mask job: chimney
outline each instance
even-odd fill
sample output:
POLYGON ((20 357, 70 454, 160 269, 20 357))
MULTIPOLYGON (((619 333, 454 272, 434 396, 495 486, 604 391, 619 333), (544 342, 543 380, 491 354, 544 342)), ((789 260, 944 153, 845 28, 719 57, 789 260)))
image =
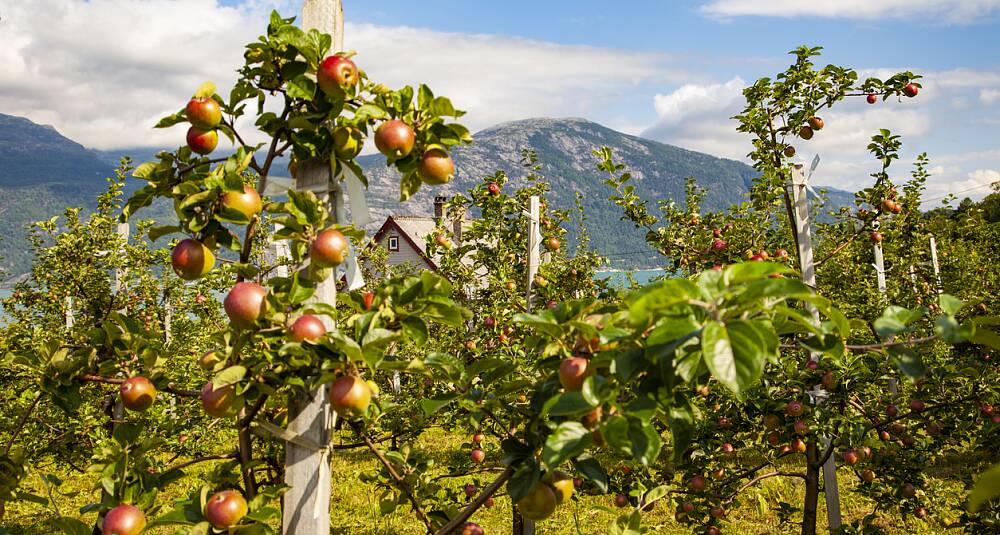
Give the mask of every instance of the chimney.
POLYGON ((441 224, 443 220, 444 214, 444 205, 448 199, 443 196, 436 196, 434 199, 434 219, 436 224, 441 224))

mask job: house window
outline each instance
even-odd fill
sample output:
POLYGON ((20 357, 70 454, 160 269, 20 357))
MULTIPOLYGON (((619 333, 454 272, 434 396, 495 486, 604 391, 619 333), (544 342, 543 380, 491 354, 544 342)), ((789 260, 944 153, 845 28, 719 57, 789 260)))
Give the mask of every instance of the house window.
POLYGON ((388 239, 388 251, 399 251, 399 238, 396 236, 390 236, 388 239))

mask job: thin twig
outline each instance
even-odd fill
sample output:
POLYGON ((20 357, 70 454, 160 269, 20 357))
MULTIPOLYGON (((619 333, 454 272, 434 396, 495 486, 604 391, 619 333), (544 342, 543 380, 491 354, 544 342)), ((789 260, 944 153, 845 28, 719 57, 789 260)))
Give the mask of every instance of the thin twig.
POLYGON ((233 452, 234 453, 210 455, 199 457, 180 463, 165 470, 161 473, 167 473, 176 470, 180 470, 186 467, 199 463, 214 460, 220 460, 233 459, 237 458, 237 453, 233 452))
POLYGON ((25 426, 28 419, 30 417, 40 400, 43 392, 39 390, 29 407, 25 410, 20 419, 6 445, 3 453, 5 457, 11 450, 16 439, 25 426))
MULTIPOLYGON (((105 384, 120 385, 124 383, 126 379, 117 378, 113 378, 92 374, 83 374, 74 378, 81 382, 89 382, 105 384)), ((179 388, 170 383, 162 391, 182 397, 190 397, 195 398, 200 397, 201 392, 197 390, 191 390, 179 388)))

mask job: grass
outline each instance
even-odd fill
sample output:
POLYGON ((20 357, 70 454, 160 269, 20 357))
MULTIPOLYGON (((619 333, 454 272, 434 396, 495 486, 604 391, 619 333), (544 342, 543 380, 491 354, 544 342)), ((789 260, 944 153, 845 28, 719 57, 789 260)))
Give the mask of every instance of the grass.
MULTIPOLYGON (((331 534, 419 535, 426 532, 407 506, 389 515, 383 517, 379 511, 380 491, 361 480, 362 474, 373 474, 379 469, 378 463, 367 450, 336 451, 332 456, 332 483, 331 534)), ((722 527, 725 534, 781 534, 798 532, 798 525, 782 524, 774 509, 777 503, 801 504, 804 487, 799 479, 769 478, 743 495, 740 506, 729 511, 729 517, 722 527)), ((551 518, 537 525, 537 534, 582 534, 593 535, 607 533, 609 523, 626 510, 612 508, 610 495, 576 495, 572 502, 561 505, 551 518)), ((901 519, 896 512, 890 511, 879 517, 875 524, 891 534, 962 533, 943 527, 958 517, 960 510, 933 510, 927 520, 901 519)), ((10 503, 1 524, 11 535, 55 533, 50 523, 53 511, 32 503, 10 503)), ((437 466, 460 465, 467 457, 467 450, 462 447, 463 437, 432 428, 413 447, 433 460, 437 466)), ((67 495, 54 495, 63 514, 74 515, 81 506, 96 500, 98 494, 91 490, 94 479, 90 474, 68 472, 56 474, 65 481, 59 491, 67 495)), ((956 459, 950 463, 929 467, 930 488, 943 495, 934 497, 936 503, 959 503, 964 488, 956 476, 969 467, 968 459, 956 459)), ((875 504, 855 491, 857 480, 848 470, 842 470, 838 478, 841 490, 841 506, 845 522, 859 520, 872 511, 875 504)), ((494 508, 479 510, 472 519, 484 527, 487 534, 505 534, 511 531, 511 502, 506 496, 497 496, 494 508)), ((673 508, 668 499, 643 516, 643 525, 658 534, 690 533, 689 529, 673 520, 673 508)), ((173 485, 161 495, 159 501, 165 504, 187 492, 186 488, 199 484, 188 479, 186 484, 173 485)), ((448 479, 447 484, 457 490, 472 480, 484 487, 493 476, 484 475, 448 479)), ((46 490, 38 471, 32 473, 24 484, 29 490, 44 495, 46 490)), ((207 473, 208 466, 200 465, 188 474, 199 480, 207 473)), ((499 458, 499 450, 492 444, 487 447, 488 459, 499 458)), ((825 530, 826 513, 821 496, 820 525, 825 530)), ((168 528, 148 531, 153 534, 172 533, 168 528)), ((81 516, 85 522, 94 522, 95 514, 81 516)), ((51 473, 55 465, 46 468, 51 473)))

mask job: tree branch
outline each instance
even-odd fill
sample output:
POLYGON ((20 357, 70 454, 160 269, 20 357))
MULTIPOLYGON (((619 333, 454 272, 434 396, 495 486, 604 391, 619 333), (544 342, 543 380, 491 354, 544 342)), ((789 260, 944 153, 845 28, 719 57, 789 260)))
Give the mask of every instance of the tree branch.
POLYGON ((455 517, 439 530, 433 533, 433 535, 449 535, 467 521, 479 508, 483 506, 486 502, 513 474, 513 469, 508 467, 467 506, 455 517))
POLYGON ((363 430, 358 429, 359 434, 363 439, 366 445, 373 453, 384 467, 385 467, 399 489, 406 495, 418 517, 424 524, 429 535, 436 535, 431 522, 427 517, 419 501, 413 493, 412 489, 402 476, 399 475, 393 466, 384 455, 371 440, 363 430))

